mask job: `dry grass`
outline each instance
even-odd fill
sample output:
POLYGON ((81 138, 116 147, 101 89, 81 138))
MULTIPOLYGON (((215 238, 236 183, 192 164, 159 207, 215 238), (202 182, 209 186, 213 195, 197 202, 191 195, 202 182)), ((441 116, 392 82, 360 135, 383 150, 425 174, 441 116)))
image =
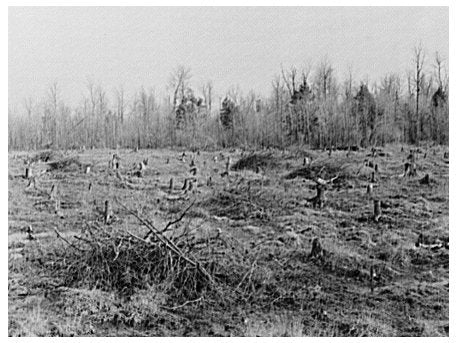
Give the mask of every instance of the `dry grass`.
MULTIPOLYGON (((290 154, 274 151, 241 157, 240 153, 223 151, 237 166, 225 177, 225 160, 213 161, 221 152, 187 153, 186 160, 181 162, 181 152, 141 150, 135 153, 125 150, 116 152, 121 156, 120 178, 107 164, 114 151, 96 150, 79 154, 78 163, 94 165, 89 175, 80 168, 56 168, 37 177, 36 185, 28 187, 23 175, 24 163, 37 154, 17 153, 9 157, 9 334, 32 336, 110 335, 127 336, 231 336, 448 336, 449 276, 449 256, 447 248, 429 249, 414 246, 419 234, 428 242, 449 242, 448 165, 443 159, 441 151, 418 160, 418 178, 401 178, 405 156, 397 146, 386 146, 384 156, 371 158, 368 151, 352 152, 348 158, 345 151, 334 151, 330 159, 327 153, 312 152, 314 163, 307 169, 302 166, 305 152, 290 154), (179 217, 191 202, 195 202, 186 215, 167 230, 166 237, 181 249, 181 257, 157 241, 143 242, 128 234, 144 237, 148 230, 141 221, 116 202, 115 197, 139 217, 157 228, 162 228, 179 217), (305 200, 315 195, 313 177, 318 171, 324 180, 340 175, 326 190, 327 202, 323 209, 314 208, 305 200), (370 167, 363 166, 367 158, 379 164, 373 195, 367 195, 365 188, 371 177, 370 167), (182 190, 193 158, 198 170, 193 190, 182 190), (319 237, 325 252, 321 256, 310 258, 311 240, 319 237), (373 220, 372 196, 381 199, 382 215, 379 223, 373 220), (214 281, 206 279, 182 257, 198 262, 214 281), (110 222, 104 224, 104 200, 111 200, 110 222), (150 158, 141 178, 135 174, 138 162, 150 158), (57 210, 50 194, 51 186, 56 185, 60 206, 57 210), (426 171, 436 182, 422 186, 418 181, 426 171), (32 226, 34 240, 28 240, 24 227, 32 226), (372 293, 370 275, 371 266, 376 270, 372 293), (174 189, 168 189, 171 176, 174 180, 174 189), (245 169, 261 168, 260 174, 245 169), (64 237, 57 238, 54 228, 64 237), (211 175, 213 185, 206 185, 211 175)), ((46 169, 46 162, 37 160, 32 166, 34 172, 46 169)))

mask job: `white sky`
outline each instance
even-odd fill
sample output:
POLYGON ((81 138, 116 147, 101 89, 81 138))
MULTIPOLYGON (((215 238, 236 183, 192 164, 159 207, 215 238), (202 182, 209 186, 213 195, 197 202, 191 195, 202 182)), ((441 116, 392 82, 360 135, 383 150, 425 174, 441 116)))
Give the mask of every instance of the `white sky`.
POLYGON ((89 79, 103 86, 110 95, 116 86, 123 85, 128 95, 142 87, 155 89, 159 94, 163 94, 171 72, 180 64, 190 67, 192 71, 192 87, 199 89, 206 80, 212 80, 218 96, 236 84, 245 92, 252 90, 262 95, 270 94, 272 77, 280 72, 281 64, 299 66, 311 63, 315 66, 326 56, 342 79, 351 65, 356 78, 376 81, 387 72, 403 73, 412 66, 413 47, 421 41, 427 53, 427 66, 431 68, 434 52, 438 51, 448 60, 449 50, 448 7, 241 7, 176 7, 172 8, 144 7, 51 7, 45 8, 23 7, 10 7, 8 29, 8 93, 10 107, 22 103, 24 98, 41 99, 52 82, 57 82, 65 102, 73 106, 82 99, 89 79))

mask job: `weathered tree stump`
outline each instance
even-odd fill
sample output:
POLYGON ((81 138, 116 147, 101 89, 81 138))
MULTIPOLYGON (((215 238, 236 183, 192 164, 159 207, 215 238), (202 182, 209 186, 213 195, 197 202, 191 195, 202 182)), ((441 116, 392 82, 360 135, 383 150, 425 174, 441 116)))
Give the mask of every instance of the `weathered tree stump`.
POLYGON ((374 279, 376 276, 376 274, 374 266, 370 266, 370 289, 372 294, 374 291, 374 279))
POLYGON ((310 165, 310 161, 309 157, 304 157, 303 165, 306 167, 308 167, 310 165))
POLYGON ((324 253, 324 250, 321 245, 319 238, 315 237, 312 241, 312 247, 311 251, 309 255, 309 258, 319 258, 323 257, 324 253))
POLYGON ((27 237, 28 240, 33 240, 37 239, 33 236, 33 229, 31 225, 28 225, 26 229, 27 237))
POLYGON ((28 179, 32 177, 32 171, 30 167, 26 167, 25 172, 25 179, 28 179))
POLYGON ((57 189, 54 183, 51 187, 51 189, 49 195, 50 199, 53 200, 54 200, 56 195, 57 189))
POLYGON ((54 209, 56 214, 59 214, 60 212, 60 200, 57 198, 55 198, 54 201, 54 209))
POLYGON ((105 201, 104 214, 104 223, 107 225, 110 219, 111 213, 111 208, 110 201, 108 200, 105 201))
POLYGON ((408 176, 409 177, 415 176, 417 175, 416 164, 413 162, 406 162, 405 165, 404 170, 405 168, 404 177, 408 176))
POLYGON ((417 240, 415 244, 416 247, 420 247, 421 245, 425 243, 425 241, 424 237, 422 233, 420 233, 417 240))
POLYGON ((374 206, 373 213, 373 218, 375 222, 378 222, 380 219, 382 214, 381 211, 381 201, 376 199, 374 199, 373 202, 374 206))
POLYGON ((372 183, 376 183, 375 173, 374 170, 371 174, 371 177, 370 182, 372 183))
POLYGON ((325 205, 326 198, 325 195, 325 186, 323 185, 318 184, 316 188, 317 192, 316 196, 308 200, 311 202, 313 207, 316 208, 316 207, 321 208, 325 205))
POLYGON ((85 167, 85 174, 89 174, 91 169, 91 167, 92 166, 88 165, 85 167))

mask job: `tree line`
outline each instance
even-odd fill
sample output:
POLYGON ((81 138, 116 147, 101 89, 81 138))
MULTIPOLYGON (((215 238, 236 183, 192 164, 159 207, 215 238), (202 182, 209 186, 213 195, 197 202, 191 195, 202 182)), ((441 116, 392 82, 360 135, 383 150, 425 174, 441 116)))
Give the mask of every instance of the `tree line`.
POLYGON ((392 73, 375 82, 355 82, 350 69, 342 83, 337 80, 335 71, 330 62, 324 60, 316 66, 282 68, 272 81, 270 96, 260 97, 254 91, 244 94, 237 88, 230 89, 224 98, 215 102, 212 83, 208 82, 198 89, 192 88, 190 69, 181 66, 171 73, 168 85, 168 96, 160 100, 153 90, 140 89, 131 99, 127 99, 123 88, 116 89, 110 97, 102 87, 89 83, 83 100, 79 106, 69 108, 60 96, 57 83, 51 86, 42 101, 35 103, 28 98, 19 111, 8 109, 8 150, 95 148, 138 148, 185 147, 193 149, 209 149, 225 147, 273 147, 282 148, 292 145, 308 145, 315 148, 382 145, 394 142, 417 144, 423 141, 432 141, 437 144, 448 144, 449 133, 449 78, 444 61, 437 52, 426 70, 424 49, 420 46, 414 49, 411 70, 402 75, 392 73))

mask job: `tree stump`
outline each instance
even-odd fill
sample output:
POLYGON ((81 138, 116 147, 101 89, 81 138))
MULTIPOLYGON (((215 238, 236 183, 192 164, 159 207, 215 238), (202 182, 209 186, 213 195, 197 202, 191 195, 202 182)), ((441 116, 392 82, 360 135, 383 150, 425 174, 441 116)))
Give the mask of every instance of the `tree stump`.
POLYGON ((322 208, 325 204, 326 199, 325 194, 325 186, 321 185, 317 185, 316 190, 318 191, 317 192, 316 196, 309 200, 314 208, 319 207, 317 208, 322 208))
POLYGON ((33 229, 31 225, 28 225, 26 229, 27 237, 28 240, 33 240, 37 239, 33 236, 33 229))
POLYGON ((104 216, 104 223, 107 224, 108 224, 111 214, 111 208, 109 200, 107 200, 105 201, 104 216))
POLYGON ((56 197, 54 201, 55 213, 58 214, 59 214, 60 208, 60 200, 57 198, 56 197))
POLYGON ((406 162, 405 165, 405 170, 404 177, 406 176, 410 177, 415 176, 417 175, 416 166, 417 165, 413 162, 406 162))
POLYGON ((321 245, 319 238, 315 237, 312 241, 312 247, 311 251, 309 255, 309 258, 319 258, 323 257, 324 251, 324 250, 321 245))
POLYGON ((310 165, 310 161, 309 157, 304 157, 303 165, 306 167, 308 167, 310 165))
POLYGON ((25 172, 25 179, 28 179, 32 177, 32 172, 30 167, 26 167, 25 172))
POLYGON ((367 185, 367 194, 372 194, 373 192, 373 183, 372 185, 371 183, 367 185))
POLYGON ((374 169, 377 174, 379 170, 378 168, 378 164, 375 164, 374 169))
POLYGON ((226 162, 226 167, 225 165, 227 173, 229 172, 230 164, 231 164, 231 160, 230 156, 228 156, 226 162))
POLYGON ((93 187, 91 182, 90 181, 88 188, 89 193, 91 193, 93 187))
POLYGON ((424 237, 422 233, 420 233, 417 240, 415 244, 416 247, 420 247, 421 245, 425 243, 425 241, 424 237))
POLYGON ((90 165, 89 165, 87 166, 86 166, 85 170, 85 174, 89 174, 91 169, 90 165))
POLYGON ((51 189, 49 195, 51 200, 54 200, 55 199, 56 191, 56 187, 54 183, 51 187, 51 189))
POLYGON ((190 165, 190 167, 194 167, 195 166, 195 162, 194 159, 192 159, 190 165))
POLYGON ((380 219, 382 214, 381 211, 381 201, 376 199, 373 200, 374 207, 373 214, 374 212, 373 218, 375 222, 378 222, 380 219))
POLYGON ((372 294, 374 291, 374 278, 376 277, 376 273, 374 267, 372 266, 370 266, 370 289, 372 294))

